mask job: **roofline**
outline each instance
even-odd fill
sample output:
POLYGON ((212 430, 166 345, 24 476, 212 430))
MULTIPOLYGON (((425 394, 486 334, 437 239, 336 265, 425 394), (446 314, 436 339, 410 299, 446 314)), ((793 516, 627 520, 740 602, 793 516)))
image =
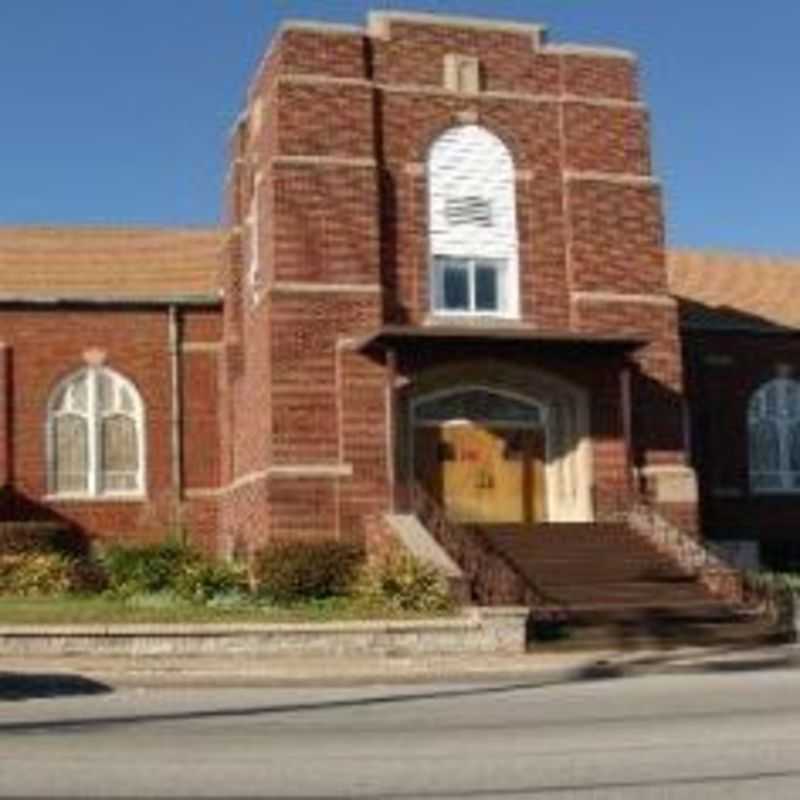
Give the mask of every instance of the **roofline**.
POLYGON ((221 293, 205 295, 144 295, 140 297, 117 295, 47 295, 25 294, 0 294, 0 305, 32 305, 42 307, 81 306, 150 306, 154 307, 183 306, 199 307, 220 306, 223 301, 221 293))
POLYGON ((548 331, 522 326, 506 327, 458 326, 424 326, 386 325, 355 341, 356 349, 364 349, 373 345, 389 341, 394 342, 418 340, 422 339, 431 342, 444 342, 460 340, 470 340, 488 342, 524 343, 557 346, 577 346, 589 344, 629 350, 637 349, 647 344, 647 339, 636 334, 629 335, 596 333, 583 333, 571 331, 548 331))
POLYGON ((80 233, 100 232, 105 233, 124 233, 139 234, 147 233, 210 234, 224 234, 227 230, 225 224, 213 225, 197 225, 187 224, 174 226, 154 224, 110 224, 80 223, 76 224, 66 223, 23 223, 19 224, 0 224, 0 233, 17 232, 33 233, 38 232, 48 232, 61 233, 73 231, 80 233))
POLYGON ((741 334, 760 336, 783 336, 795 337, 800 336, 800 328, 776 323, 771 326, 766 324, 762 326, 741 324, 741 325, 732 324, 722 325, 705 324, 701 323, 684 322, 679 325, 680 330, 690 334, 695 333, 732 335, 741 334))

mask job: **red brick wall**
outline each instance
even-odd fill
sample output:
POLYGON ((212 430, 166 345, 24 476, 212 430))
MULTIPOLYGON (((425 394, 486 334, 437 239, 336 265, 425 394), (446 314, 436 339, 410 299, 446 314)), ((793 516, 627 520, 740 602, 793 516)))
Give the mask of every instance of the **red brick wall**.
MULTIPOLYGON (((388 508, 390 467, 387 456, 387 374, 383 361, 357 353, 352 342, 388 323, 423 324, 429 315, 426 158, 431 141, 449 126, 471 121, 488 127, 507 143, 516 164, 522 323, 550 332, 631 335, 646 345, 634 361, 638 466, 683 463, 682 380, 675 311, 667 299, 660 189, 651 178, 648 113, 639 102, 635 60, 624 54, 542 46, 535 32, 396 18, 368 32, 290 26, 275 43, 251 86, 249 104, 263 108, 260 133, 243 126, 234 142, 233 195, 245 199, 230 204, 234 236, 248 237, 244 224, 253 173, 262 173, 262 270, 267 284, 262 301, 254 306, 246 285, 246 245, 236 248, 227 272, 222 407, 223 486, 221 517, 224 538, 257 540, 274 533, 361 535, 364 517, 388 508), (444 56, 449 53, 477 56, 481 64, 482 93, 462 96, 443 89, 444 56)), ((626 484, 624 447, 620 424, 619 361, 588 346, 569 352, 569 369, 558 358, 528 357, 527 364, 567 376, 591 390, 597 504, 610 510, 626 484)))
MULTIPOLYGON (((166 309, 145 310, 97 308, 52 309, 6 308, 0 318, 0 339, 7 344, 8 364, 4 399, 11 439, 6 472, 7 481, 5 514, 41 519, 56 515, 70 521, 91 538, 150 539, 166 536, 175 519, 171 441, 171 377, 168 344, 168 315, 166 309), (146 498, 142 500, 60 500, 47 497, 46 414, 50 394, 61 379, 86 366, 84 355, 89 350, 103 350, 106 365, 132 381, 142 397, 145 415, 146 498)), ((219 329, 219 313, 213 310, 183 311, 184 427, 184 478, 188 488, 215 489, 218 485, 218 426, 216 402, 216 346, 219 329)), ((213 539, 216 528, 214 502, 186 499, 184 511, 190 534, 204 545, 213 539)))

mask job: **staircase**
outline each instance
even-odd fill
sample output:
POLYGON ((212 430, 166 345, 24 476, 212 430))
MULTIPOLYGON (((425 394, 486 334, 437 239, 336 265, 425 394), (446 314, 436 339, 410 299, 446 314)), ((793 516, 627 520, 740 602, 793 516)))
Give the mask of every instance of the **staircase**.
MULTIPOLYGON (((559 631, 567 634, 562 645, 578 646, 623 645, 648 640, 650 644, 728 644, 761 641, 772 633, 771 623, 759 611, 742 603, 741 596, 733 597, 729 589, 718 592, 697 562, 676 557, 676 553, 623 523, 596 523, 588 524, 566 524, 467 526, 472 535, 484 540, 492 550, 513 566, 525 580, 552 604, 534 609, 535 614, 544 619, 557 615, 562 621, 559 631)), ((699 544, 691 553, 704 552, 699 544)), ((729 569, 727 578, 738 578, 729 569)))
POLYGON ((780 598, 750 590, 742 575, 711 548, 668 522, 649 506, 638 504, 611 523, 554 523, 530 525, 463 524, 452 521, 420 485, 412 487, 414 515, 428 533, 461 569, 465 598, 480 605, 528 605, 531 609, 533 638, 560 639, 559 645, 580 647, 691 644, 755 644, 785 636, 780 598))

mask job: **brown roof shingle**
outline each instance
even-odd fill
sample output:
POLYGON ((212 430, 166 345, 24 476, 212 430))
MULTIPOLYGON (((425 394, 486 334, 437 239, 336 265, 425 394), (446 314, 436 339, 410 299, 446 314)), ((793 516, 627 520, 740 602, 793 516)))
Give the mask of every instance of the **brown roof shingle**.
POLYGON ((682 302, 682 322, 688 326, 721 329, 728 328, 763 330, 779 328, 800 328, 800 259, 795 259, 712 251, 672 250, 667 253, 668 280, 671 293, 682 302))
POLYGON ((169 229, 108 227, 0 227, 0 301, 17 298, 48 299, 110 299, 129 300, 165 298, 212 298, 219 296, 219 277, 225 233, 220 229, 190 228, 169 229))

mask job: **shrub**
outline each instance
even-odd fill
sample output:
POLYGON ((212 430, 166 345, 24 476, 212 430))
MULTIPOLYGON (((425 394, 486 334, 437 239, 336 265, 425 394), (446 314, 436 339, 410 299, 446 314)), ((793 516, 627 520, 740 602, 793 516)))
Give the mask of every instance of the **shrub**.
POLYGON ((239 565, 213 561, 200 557, 183 562, 174 576, 172 588, 176 595, 183 599, 195 602, 206 603, 223 596, 242 595, 247 587, 247 577, 244 568, 239 565))
POLYGON ((355 587, 355 594, 359 600, 370 606, 384 606, 394 610, 416 612, 444 612, 452 609, 454 605, 446 579, 432 566, 407 553, 394 553, 365 566, 355 587))
POLYGON ((193 602, 204 603, 219 595, 241 591, 246 588, 246 578, 242 568, 213 560, 191 548, 174 540, 157 544, 133 546, 113 545, 100 555, 100 562, 108 576, 107 587, 112 594, 127 598, 145 595, 168 594, 193 602))
POLYGON ((71 589, 71 575, 74 563, 71 559, 57 553, 22 553, 11 555, 0 555, 0 594, 28 597, 64 594, 71 589))
POLYGON ((255 577, 259 593, 273 602, 283 603, 324 598, 344 594, 350 587, 363 560, 363 550, 354 544, 331 539, 277 539, 268 543, 257 555, 255 565, 255 577))
POLYGON ((104 568, 100 563, 87 559, 69 559, 69 592, 79 594, 98 594, 108 589, 108 576, 104 568))
POLYGON ((159 544, 130 546, 117 544, 107 547, 101 554, 99 559, 108 576, 108 590, 115 595, 124 596, 159 593, 173 590, 176 578, 189 562, 197 558, 196 554, 187 547, 177 542, 168 541, 159 544))

